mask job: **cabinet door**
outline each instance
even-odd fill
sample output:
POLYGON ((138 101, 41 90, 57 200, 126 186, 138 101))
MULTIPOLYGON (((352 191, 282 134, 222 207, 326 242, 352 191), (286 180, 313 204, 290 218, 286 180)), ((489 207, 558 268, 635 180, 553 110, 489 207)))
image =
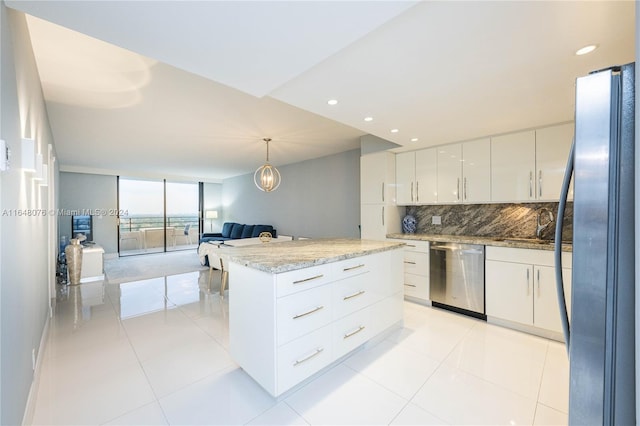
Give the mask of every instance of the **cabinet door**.
POLYGON ((396 206, 377 204, 361 204, 361 239, 385 240, 387 234, 400 232, 401 225, 400 212, 400 208, 396 206))
POLYGON ((463 169, 462 198, 465 203, 479 203, 491 201, 491 147, 489 138, 462 143, 463 169))
POLYGON ((485 268, 486 286, 486 312, 487 316, 503 319, 533 326, 533 304, 532 299, 533 269, 531 265, 507 262, 487 260, 485 268))
POLYGON ((386 151, 362 156, 360 160, 361 172, 361 191, 361 203, 369 204, 376 203, 386 203, 393 204, 395 201, 395 155, 386 151))
POLYGON ((505 202, 529 201, 535 199, 535 131, 525 131, 491 138, 491 169, 492 201, 505 202))
POLYGON ((437 148, 437 199, 439 203, 458 203, 462 201, 462 144, 453 144, 442 146, 437 148))
POLYGON ((415 152, 396 153, 396 187, 397 205, 409 205, 414 203, 415 195, 415 152))
MULTIPOLYGON (((535 279, 534 300, 534 326, 562 333, 562 329, 555 279, 555 271, 554 267, 536 265, 534 268, 535 279)), ((563 268, 563 276, 566 305, 570 315, 571 281, 571 269, 563 268)))
POLYGON ((415 169, 416 191, 416 203, 421 204, 437 203, 437 156, 435 147, 421 150, 415 152, 415 169))
MULTIPOLYGON (((573 136, 574 127, 573 123, 550 127, 536 130, 536 195, 539 200, 552 201, 558 200, 573 136)), ((572 187, 569 194, 572 198, 572 187)))

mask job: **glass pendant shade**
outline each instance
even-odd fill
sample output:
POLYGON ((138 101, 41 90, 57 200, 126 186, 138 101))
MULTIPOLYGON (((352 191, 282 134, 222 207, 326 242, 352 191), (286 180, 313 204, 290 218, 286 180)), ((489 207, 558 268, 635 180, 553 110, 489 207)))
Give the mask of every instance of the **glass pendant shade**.
POLYGON ((269 150, 268 145, 271 139, 265 138, 264 140, 267 144, 267 150, 266 163, 262 166, 258 168, 254 174, 254 183, 259 189, 265 192, 270 192, 276 190, 279 186, 281 182, 281 177, 279 171, 269 163, 269 150))

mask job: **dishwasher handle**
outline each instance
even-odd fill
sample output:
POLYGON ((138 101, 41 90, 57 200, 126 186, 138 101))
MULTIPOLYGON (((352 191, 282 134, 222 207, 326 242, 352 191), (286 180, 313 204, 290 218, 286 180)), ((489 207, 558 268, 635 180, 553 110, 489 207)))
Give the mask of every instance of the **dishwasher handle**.
POLYGON ((468 248, 462 249, 459 245, 453 244, 455 245, 446 244, 448 243, 436 244, 432 243, 430 247, 431 250, 444 251, 456 251, 461 254, 480 255, 484 255, 484 247, 480 248, 468 248))

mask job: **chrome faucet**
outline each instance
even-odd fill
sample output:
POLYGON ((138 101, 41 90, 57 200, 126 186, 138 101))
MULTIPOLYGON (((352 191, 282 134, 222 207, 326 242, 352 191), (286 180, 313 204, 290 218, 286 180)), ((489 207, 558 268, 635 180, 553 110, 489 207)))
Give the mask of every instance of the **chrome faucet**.
POLYGON ((554 220, 554 216, 551 210, 546 208, 542 208, 537 211, 537 220, 536 237, 540 240, 542 231, 548 227, 554 220), (546 223, 542 223, 543 216, 546 216, 546 223))

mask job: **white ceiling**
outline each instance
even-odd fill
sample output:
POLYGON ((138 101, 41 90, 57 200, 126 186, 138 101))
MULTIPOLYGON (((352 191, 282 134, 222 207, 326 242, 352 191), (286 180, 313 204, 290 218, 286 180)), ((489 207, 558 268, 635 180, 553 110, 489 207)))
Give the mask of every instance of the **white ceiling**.
POLYGON ((408 149, 468 139, 572 120, 575 78, 598 68, 634 61, 634 2, 589 1, 571 2, 536 1, 532 2, 271 1, 141 1, 4 1, 7 5, 47 21, 29 17, 28 22, 60 163, 64 170, 91 170, 128 175, 160 173, 164 176, 216 180, 253 171, 265 158, 263 137, 271 137, 271 162, 277 166, 358 148, 360 135, 369 133, 401 145, 408 149), (574 56, 575 49, 591 43, 600 44, 594 54, 574 56), (326 104, 331 97, 340 100, 334 107, 326 104), (365 115, 375 119, 364 123, 365 115))

